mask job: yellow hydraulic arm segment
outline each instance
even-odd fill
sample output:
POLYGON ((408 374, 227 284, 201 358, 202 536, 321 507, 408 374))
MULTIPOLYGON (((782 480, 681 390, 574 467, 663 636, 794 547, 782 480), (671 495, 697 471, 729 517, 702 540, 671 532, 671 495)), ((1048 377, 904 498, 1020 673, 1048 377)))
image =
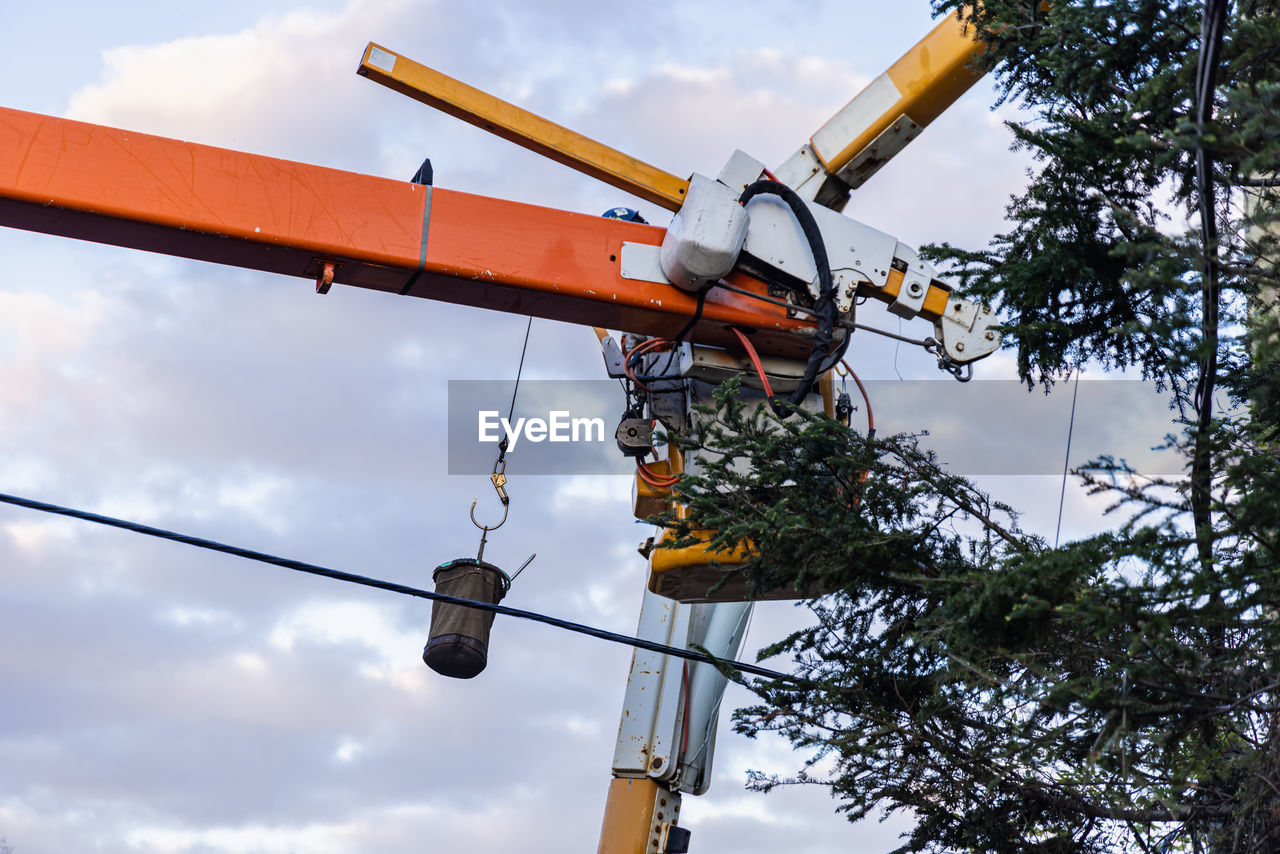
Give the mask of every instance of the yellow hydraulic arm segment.
POLYGON ((597 854, 659 854, 674 850, 687 851, 687 832, 677 826, 681 802, 680 792, 671 790, 653 779, 614 777, 609 788, 597 854), (684 844, 672 845, 678 839, 684 844))
POLYGON ((836 209, 842 209, 850 190, 857 188, 984 75, 972 62, 986 50, 971 28, 961 22, 957 13, 952 13, 821 127, 805 145, 775 171, 780 180, 796 189, 802 196, 836 209))
POLYGON ((408 96, 627 192, 673 211, 678 210, 683 203, 689 182, 439 72, 371 42, 365 49, 358 73, 408 96))

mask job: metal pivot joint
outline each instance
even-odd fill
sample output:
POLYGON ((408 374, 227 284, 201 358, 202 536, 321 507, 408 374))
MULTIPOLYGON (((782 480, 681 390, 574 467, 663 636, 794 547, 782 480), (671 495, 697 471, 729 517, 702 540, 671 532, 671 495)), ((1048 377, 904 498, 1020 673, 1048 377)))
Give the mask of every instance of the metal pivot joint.
POLYGON ((643 458, 653 451, 653 428, 651 420, 640 416, 635 410, 631 410, 624 414, 615 434, 619 450, 627 457, 643 458))

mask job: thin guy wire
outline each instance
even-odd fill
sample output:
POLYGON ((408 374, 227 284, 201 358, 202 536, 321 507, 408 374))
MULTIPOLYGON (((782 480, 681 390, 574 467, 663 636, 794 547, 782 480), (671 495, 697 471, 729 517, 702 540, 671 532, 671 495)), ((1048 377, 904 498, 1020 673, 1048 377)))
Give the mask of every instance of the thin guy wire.
POLYGON ((393 582, 372 578, 247 549, 116 518, 11 495, 0 493, 0 502, 133 532, 305 573, 418 598, 485 611, 541 623, 576 633, 697 662, 721 664, 745 673, 805 685, 812 684, 810 680, 739 661, 713 658, 709 655, 624 635, 524 610, 442 594, 393 582))
POLYGON ((1076 404, 1080 374, 1081 369, 1077 368, 1074 382, 1072 404, 1069 422, 1069 426, 1060 495, 1060 504, 1058 514, 1054 549, 1058 548, 1065 500, 1065 492, 1069 468, 1070 452, 1073 433, 1076 404))

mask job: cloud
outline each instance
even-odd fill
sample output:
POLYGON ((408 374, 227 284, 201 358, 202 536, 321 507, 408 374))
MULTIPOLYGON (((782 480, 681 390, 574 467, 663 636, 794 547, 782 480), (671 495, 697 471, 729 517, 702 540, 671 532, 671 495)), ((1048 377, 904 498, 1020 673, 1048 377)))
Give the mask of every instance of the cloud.
POLYGON ((285 614, 270 631, 267 642, 277 649, 290 654, 303 644, 325 646, 350 644, 367 651, 371 655, 358 667, 361 677, 385 683, 399 690, 417 693, 427 690, 427 672, 405 652, 423 643, 420 630, 412 633, 393 629, 397 619, 388 606, 375 606, 367 603, 346 601, 319 601, 302 605, 285 614))
POLYGON ((132 44, 104 50, 102 78, 78 91, 69 100, 66 115, 71 118, 227 147, 252 146, 256 152, 295 159, 346 162, 375 146, 375 126, 352 118, 366 112, 367 83, 353 74, 361 48, 349 34, 384 30, 408 14, 410 5, 402 0, 358 0, 336 13, 299 9, 279 15, 268 15, 252 27, 236 33, 185 37, 161 44, 132 44))

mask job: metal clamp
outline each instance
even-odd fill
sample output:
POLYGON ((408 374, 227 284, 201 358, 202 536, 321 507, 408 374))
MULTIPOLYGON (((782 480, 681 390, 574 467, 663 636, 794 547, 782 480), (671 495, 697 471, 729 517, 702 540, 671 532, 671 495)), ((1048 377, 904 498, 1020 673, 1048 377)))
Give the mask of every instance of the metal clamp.
POLYGON ((993 327, 996 319, 987 305, 980 305, 953 296, 949 299, 947 310, 935 323, 935 335, 941 340, 947 354, 956 361, 970 362, 989 354, 998 349, 1001 343, 1001 336, 993 327))
POLYGON ((494 465, 490 478, 504 508, 509 505, 509 498, 505 490, 505 486, 507 479, 505 472, 505 461, 504 454, 500 454, 494 465))
POLYGON ((924 339, 924 349, 937 358, 938 369, 948 371, 958 382, 969 382, 972 378, 973 372, 972 363, 962 363, 955 360, 946 353, 942 345, 935 339, 931 337, 924 339))

